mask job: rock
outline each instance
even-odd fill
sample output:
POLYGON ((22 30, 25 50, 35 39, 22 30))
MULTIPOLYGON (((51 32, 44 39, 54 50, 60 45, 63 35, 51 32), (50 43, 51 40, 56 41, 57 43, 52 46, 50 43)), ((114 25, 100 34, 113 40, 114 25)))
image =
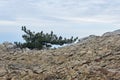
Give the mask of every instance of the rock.
POLYGON ((6 75, 7 73, 7 71, 3 65, 0 65, 0 77, 2 77, 6 75))
POLYGON ((26 49, 14 48, 11 43, 5 43, 0 45, 0 80, 120 80, 120 34, 119 36, 120 30, 119 30, 111 32, 107 33, 106 33, 102 36, 97 36, 91 35, 87 37, 82 39, 83 40, 79 42, 71 45, 55 49, 33 50, 26 49))
POLYGON ((9 42, 4 42, 3 45, 8 49, 14 49, 15 47, 15 45, 9 42))
POLYGON ((90 36, 80 39, 79 38, 79 43, 84 43, 96 38, 100 36, 90 35, 90 36))
POLYGON ((120 29, 116 30, 112 32, 107 32, 102 35, 104 36, 111 36, 116 35, 120 35, 120 29))
POLYGON ((39 74, 43 72, 45 70, 43 70, 38 66, 36 66, 32 68, 33 73, 39 74))

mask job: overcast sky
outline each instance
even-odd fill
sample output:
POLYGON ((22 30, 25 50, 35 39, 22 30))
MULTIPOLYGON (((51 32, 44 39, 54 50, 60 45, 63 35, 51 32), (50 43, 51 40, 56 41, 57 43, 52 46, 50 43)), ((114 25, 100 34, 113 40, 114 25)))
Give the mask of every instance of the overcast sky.
POLYGON ((0 42, 8 41, 12 41, 12 42, 16 41, 20 41, 22 40, 21 35, 23 34, 21 30, 21 26, 27 26, 27 28, 32 30, 35 31, 40 31, 42 30, 46 32, 50 32, 52 30, 57 34, 65 37, 76 36, 74 37, 78 36, 80 38, 87 36, 91 34, 100 35, 104 33, 104 32, 111 31, 118 29, 120 29, 120 0, 0 0, 0 42))

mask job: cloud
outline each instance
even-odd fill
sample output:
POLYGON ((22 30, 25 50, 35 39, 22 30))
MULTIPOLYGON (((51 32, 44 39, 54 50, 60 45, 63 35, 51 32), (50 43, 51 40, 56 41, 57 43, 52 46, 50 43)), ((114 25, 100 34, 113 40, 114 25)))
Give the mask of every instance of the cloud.
MULTIPOLYGON (((120 17, 118 16, 119 14, 117 13, 120 13, 120 6, 118 4, 120 1, 104 0, 73 0, 75 1, 71 0, 45 0, 43 1, 39 0, 33 1, 35 0, 26 0, 22 1, 18 0, 10 0, 12 1, 6 0, 2 1, 0 1, 0 4, 5 5, 1 7, 0 12, 2 12, 0 15, 2 18, 3 19, 9 19, 14 20, 18 18, 29 18, 45 20, 46 18, 46 21, 58 21, 63 22, 61 21, 65 19, 63 19, 57 18, 53 16, 58 16, 66 18, 66 17, 70 17, 74 19, 80 18, 84 21, 83 17, 84 18, 89 19, 87 20, 92 22, 96 21, 99 22, 99 19, 95 19, 97 15, 98 16, 102 16, 106 17, 108 14, 111 19, 111 16, 115 16, 120 17)), ((109 19, 105 19, 106 22, 108 20, 109 23, 109 19)), ((104 21, 103 18, 102 20, 104 21)))
POLYGON ((0 23, 0 25, 9 25, 7 26, 12 25, 16 25, 17 23, 13 21, 1 20, 0 23))
POLYGON ((97 33, 97 32, 101 33, 104 31, 110 30, 112 29, 116 29, 120 28, 119 26, 120 20, 120 0, 77 0, 23 0, 25 1, 17 0, 0 0, 0 34, 7 34, 7 32, 12 35, 17 33, 20 32, 21 34, 21 26, 25 25, 26 26, 34 31, 44 30, 44 31, 48 32, 52 30, 56 33, 69 36, 70 35, 80 35, 80 36, 84 35, 88 35, 91 33, 97 33), (98 28, 99 26, 99 30, 98 28))
POLYGON ((58 17, 58 19, 62 19, 68 21, 68 22, 77 23, 113 23, 117 21, 108 17, 58 17))

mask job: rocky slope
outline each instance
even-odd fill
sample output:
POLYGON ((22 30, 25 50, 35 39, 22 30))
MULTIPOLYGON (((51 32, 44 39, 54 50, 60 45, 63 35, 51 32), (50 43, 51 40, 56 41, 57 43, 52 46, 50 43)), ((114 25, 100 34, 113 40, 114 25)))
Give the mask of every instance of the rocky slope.
POLYGON ((120 80, 120 35, 118 34, 112 35, 108 35, 108 33, 106 33, 102 36, 93 36, 93 35, 83 39, 80 42, 73 45, 68 46, 56 49, 48 50, 34 50, 24 49, 22 50, 18 48, 14 48, 14 45, 7 43, 1 44, 0 47, 0 80, 120 80), (107 34, 107 36, 104 35, 107 34))

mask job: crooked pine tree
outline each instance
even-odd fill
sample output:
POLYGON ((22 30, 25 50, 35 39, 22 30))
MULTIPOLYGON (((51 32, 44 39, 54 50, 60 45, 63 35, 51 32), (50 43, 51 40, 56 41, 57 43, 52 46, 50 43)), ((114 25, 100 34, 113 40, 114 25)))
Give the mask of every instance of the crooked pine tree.
POLYGON ((35 49, 39 49, 39 50, 44 48, 44 47, 48 48, 53 46, 51 45, 58 45, 69 44, 75 42, 78 38, 79 37, 73 38, 73 35, 70 39, 64 38, 61 36, 57 36, 57 35, 53 33, 53 31, 50 32, 52 33, 45 33, 42 31, 37 33, 33 32, 29 31, 31 30, 26 29, 26 26, 22 26, 22 31, 26 32, 24 33, 26 34, 22 35, 22 38, 26 41, 23 43, 19 42, 15 42, 15 45, 16 43, 17 47, 24 48, 35 49))

